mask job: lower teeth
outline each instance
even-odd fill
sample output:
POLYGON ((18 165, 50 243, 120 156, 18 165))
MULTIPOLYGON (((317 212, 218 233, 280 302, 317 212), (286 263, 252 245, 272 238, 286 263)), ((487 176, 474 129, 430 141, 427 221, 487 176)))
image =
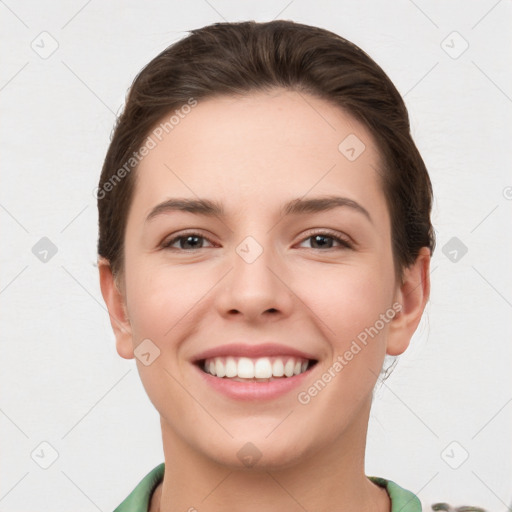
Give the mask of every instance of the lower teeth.
POLYGON ((286 377, 280 377, 260 378, 254 378, 250 379, 246 378, 234 377, 229 378, 227 377, 223 377, 223 378, 234 381, 241 382, 270 382, 275 380, 279 380, 284 378, 286 377))

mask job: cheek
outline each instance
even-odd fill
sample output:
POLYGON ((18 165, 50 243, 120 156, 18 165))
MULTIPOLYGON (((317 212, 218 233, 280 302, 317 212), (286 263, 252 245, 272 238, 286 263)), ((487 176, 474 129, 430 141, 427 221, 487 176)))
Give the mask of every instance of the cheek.
POLYGON ((168 408, 169 397, 173 397, 174 407, 180 411, 178 416, 187 417, 187 401, 178 382, 182 377, 176 365, 179 359, 181 342, 193 333, 196 328, 197 315, 203 313, 201 299, 212 285, 202 271, 192 271, 188 268, 156 263, 149 258, 141 258, 127 263, 127 287, 128 307, 132 329, 134 349, 142 340, 149 339, 159 349, 159 356, 147 367, 136 358, 136 362, 142 383, 151 401, 161 414, 165 414, 168 408))
POLYGON ((127 261, 127 285, 128 311, 130 316, 135 344, 138 339, 149 338, 162 347, 172 339, 173 331, 178 325, 182 326, 186 324, 189 316, 200 307, 201 300, 212 286, 212 278, 211 271, 199 265, 193 269, 189 266, 171 265, 142 257, 136 260, 127 261))
POLYGON ((298 294, 316 315, 324 329, 327 338, 333 340, 333 348, 342 349, 347 341, 355 337, 366 328, 374 324, 392 305, 393 279, 392 271, 377 261, 374 265, 332 266, 323 273, 304 273, 297 282, 301 289, 298 294))

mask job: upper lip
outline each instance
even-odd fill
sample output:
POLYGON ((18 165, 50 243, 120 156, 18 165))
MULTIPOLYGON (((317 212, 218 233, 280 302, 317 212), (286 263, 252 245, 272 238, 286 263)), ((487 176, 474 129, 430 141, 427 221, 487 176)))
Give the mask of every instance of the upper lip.
POLYGON ((255 345, 237 343, 210 348, 194 356, 191 361, 195 362, 216 357, 221 357, 230 356, 254 358, 276 356, 287 356, 301 358, 311 360, 317 360, 313 355, 297 349, 280 344, 272 343, 266 343, 255 345))

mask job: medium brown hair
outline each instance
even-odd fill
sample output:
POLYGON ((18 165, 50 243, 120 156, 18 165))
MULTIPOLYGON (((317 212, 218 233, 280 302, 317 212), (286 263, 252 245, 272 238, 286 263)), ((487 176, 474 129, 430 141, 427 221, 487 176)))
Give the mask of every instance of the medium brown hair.
POLYGON ((311 94, 339 107, 359 121, 371 132, 377 144, 383 167, 378 169, 391 220, 392 246, 396 274, 400 279, 403 270, 415 261, 420 249, 426 246, 433 252, 435 245, 435 235, 431 224, 432 188, 426 167, 411 136, 407 109, 401 96, 385 72, 358 46, 330 31, 290 21, 277 20, 263 23, 254 22, 218 23, 191 31, 190 35, 169 46, 144 67, 136 77, 129 91, 124 110, 117 120, 101 173, 97 195, 99 215, 98 255, 107 259, 116 278, 123 273, 124 237, 128 214, 134 192, 137 160, 134 156, 156 124, 173 111, 190 102, 221 95, 235 95, 280 88, 311 94))

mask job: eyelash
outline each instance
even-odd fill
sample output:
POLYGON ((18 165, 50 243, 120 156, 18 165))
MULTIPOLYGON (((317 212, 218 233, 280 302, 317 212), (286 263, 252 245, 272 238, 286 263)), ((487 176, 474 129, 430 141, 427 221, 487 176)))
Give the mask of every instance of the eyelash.
MULTIPOLYGON (((174 243, 192 236, 202 239, 207 240, 210 244, 215 245, 209 238, 196 232, 190 232, 188 233, 182 234, 162 243, 161 248, 171 250, 187 252, 191 252, 205 248, 206 247, 195 248, 197 249, 184 249, 171 247, 174 243)), ((353 244, 348 240, 328 230, 317 230, 301 240, 303 242, 316 236, 322 235, 326 238, 330 238, 339 243, 341 247, 337 247, 339 249, 353 249, 353 244)), ((331 250, 336 249, 336 247, 329 247, 325 250, 331 250)), ((324 251, 320 248, 312 248, 310 249, 324 251)))

